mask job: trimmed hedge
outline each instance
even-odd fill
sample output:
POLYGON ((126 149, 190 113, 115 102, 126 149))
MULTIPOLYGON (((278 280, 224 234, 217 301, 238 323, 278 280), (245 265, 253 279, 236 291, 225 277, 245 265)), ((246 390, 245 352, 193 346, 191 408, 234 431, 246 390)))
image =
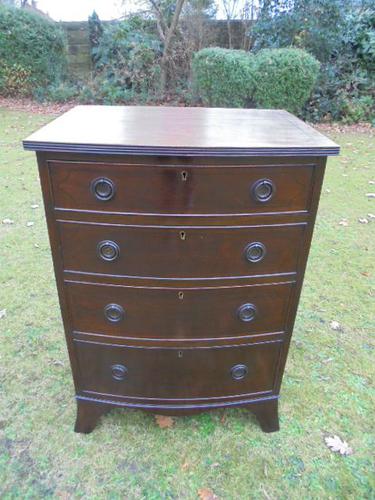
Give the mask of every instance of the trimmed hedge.
POLYGON ((292 48, 287 48, 283 49, 264 49, 258 52, 255 57, 255 70, 257 77, 257 81, 254 99, 258 107, 269 108, 282 108, 294 113, 298 113, 311 94, 317 79, 320 67, 320 63, 311 55, 304 50, 292 48))
POLYGON ((228 107, 244 107, 248 103, 249 97, 255 92, 255 85, 253 65, 253 59, 246 51, 217 48, 205 48, 194 54, 192 65, 195 87, 204 104, 209 106, 228 107))
POLYGON ((57 24, 49 21, 36 14, 20 9, 0 5, 0 94, 15 95, 26 95, 31 93, 36 87, 43 86, 56 82, 62 77, 66 67, 66 45, 64 33, 57 24))
POLYGON ((194 56, 193 65, 193 77, 196 90, 203 103, 211 106, 240 107, 250 105, 262 108, 282 108, 294 113, 299 112, 311 94, 319 72, 320 64, 315 58, 303 50, 290 48, 286 49, 264 49, 254 55, 243 51, 217 48, 202 49, 194 56))

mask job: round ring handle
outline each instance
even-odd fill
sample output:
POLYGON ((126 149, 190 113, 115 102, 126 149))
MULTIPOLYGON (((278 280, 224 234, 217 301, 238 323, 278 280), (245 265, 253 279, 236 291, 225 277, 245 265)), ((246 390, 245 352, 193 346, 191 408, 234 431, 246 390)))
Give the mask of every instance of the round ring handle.
POLYGON ((255 263, 259 262, 263 260, 266 254, 266 248, 264 244, 260 242, 253 242, 248 244, 245 248, 245 257, 248 262, 255 263))
POLYGON ((110 179, 103 177, 96 179, 92 181, 91 186, 91 191, 96 198, 100 201, 109 201, 114 197, 115 193, 115 185, 110 179))
POLYGON ((271 180, 267 179, 260 179, 254 183, 251 188, 252 194, 256 201, 261 202, 268 202, 272 198, 275 193, 276 188, 274 184, 271 180))
POLYGON ((109 304, 105 306, 104 311, 105 318, 110 322, 115 323, 117 323, 123 320, 125 315, 125 311, 124 311, 123 307, 117 304, 109 304))
POLYGON ((116 364, 111 366, 111 370, 112 378, 117 381, 123 381, 126 377, 128 372, 127 368, 123 365, 119 364, 116 364))
POLYGON ((242 364, 236 364, 238 365, 234 365, 231 369, 231 375, 234 380, 241 380, 245 378, 248 373, 248 368, 246 365, 242 364))
POLYGON ((119 257, 120 253, 120 248, 117 243, 114 242, 109 240, 104 240, 100 242, 99 242, 97 246, 97 253, 100 258, 106 261, 113 261, 117 259, 119 257))
POLYGON ((255 319, 257 312, 256 306, 253 304, 249 303, 245 303, 238 308, 237 313, 239 319, 244 322, 249 322, 255 319))

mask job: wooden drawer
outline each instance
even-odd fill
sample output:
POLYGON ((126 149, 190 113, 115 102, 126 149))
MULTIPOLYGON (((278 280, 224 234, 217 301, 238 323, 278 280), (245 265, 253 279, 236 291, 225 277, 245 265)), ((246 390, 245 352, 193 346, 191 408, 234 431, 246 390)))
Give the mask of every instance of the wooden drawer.
POLYGON ((66 290, 70 311, 72 330, 77 331, 122 337, 165 340, 218 338, 223 337, 237 337, 245 335, 284 331, 289 300, 293 287, 293 283, 283 283, 275 285, 259 285, 222 288, 202 288, 181 290, 173 288, 135 288, 118 286, 85 284, 66 282, 66 290), (256 307, 243 307, 241 314, 240 307, 249 304, 256 307))
POLYGON ((296 272, 300 252, 302 248, 305 223, 280 225, 236 227, 182 227, 128 226, 60 221, 60 235, 62 246, 62 256, 65 269, 79 272, 138 277, 179 278, 205 278, 247 276, 296 272), (251 244, 263 244, 259 260, 255 262, 248 261, 247 254, 251 244), (105 260, 106 248, 114 255, 113 260, 105 260))
MULTIPOLYGON (((67 162, 49 161, 55 207, 67 209, 149 214, 234 214, 309 211, 314 167, 306 164, 271 166, 184 166, 133 165, 106 163, 67 162), (270 200, 258 201, 254 190, 257 182, 266 179, 273 184, 270 200), (99 181, 104 178, 104 183, 99 181)), ((258 194, 262 190, 262 186, 258 186, 258 194)))
POLYGON ((109 398, 113 395, 135 400, 140 399, 175 401, 218 399, 234 396, 272 393, 282 344, 281 341, 254 344, 236 347, 176 349, 172 348, 139 348, 109 345, 75 340, 75 345, 80 375, 78 385, 82 395, 105 395, 109 398))

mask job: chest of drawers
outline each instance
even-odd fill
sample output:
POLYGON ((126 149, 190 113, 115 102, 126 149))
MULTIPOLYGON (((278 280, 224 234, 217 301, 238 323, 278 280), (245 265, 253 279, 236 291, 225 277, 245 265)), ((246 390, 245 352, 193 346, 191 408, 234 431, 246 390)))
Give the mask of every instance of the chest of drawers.
POLYGON ((114 407, 136 408, 161 414, 178 415, 225 407, 245 406, 255 414, 263 430, 267 432, 278 430, 278 398, 304 274, 327 156, 338 154, 338 146, 287 112, 267 110, 241 110, 190 108, 78 106, 23 141, 25 149, 36 151, 39 168, 58 291, 78 406, 76 432, 91 432, 102 414, 114 407))

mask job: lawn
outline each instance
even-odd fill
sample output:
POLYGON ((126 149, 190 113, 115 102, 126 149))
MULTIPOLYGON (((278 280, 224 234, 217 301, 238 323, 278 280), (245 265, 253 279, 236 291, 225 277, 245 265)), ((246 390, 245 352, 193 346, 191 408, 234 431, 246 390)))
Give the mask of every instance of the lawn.
POLYGON ((159 428, 153 416, 136 411, 112 411, 91 435, 74 434, 75 407, 73 388, 58 304, 38 176, 34 154, 22 151, 20 140, 52 117, 0 108, 0 309, 0 343, 0 495, 2 499, 25 498, 111 498, 148 499, 199 498, 199 490, 209 488, 221 499, 276 499, 327 498, 375 499, 373 456, 374 446, 374 264, 375 220, 367 215, 375 212, 375 200, 365 195, 375 191, 375 162, 374 135, 360 130, 332 131, 331 137, 343 147, 341 157, 329 159, 307 272, 282 389, 280 408, 281 432, 265 435, 246 410, 228 410, 177 419, 171 428, 159 428), (354 453, 343 457, 328 449, 323 439, 328 435, 337 435, 348 442, 354 453))

